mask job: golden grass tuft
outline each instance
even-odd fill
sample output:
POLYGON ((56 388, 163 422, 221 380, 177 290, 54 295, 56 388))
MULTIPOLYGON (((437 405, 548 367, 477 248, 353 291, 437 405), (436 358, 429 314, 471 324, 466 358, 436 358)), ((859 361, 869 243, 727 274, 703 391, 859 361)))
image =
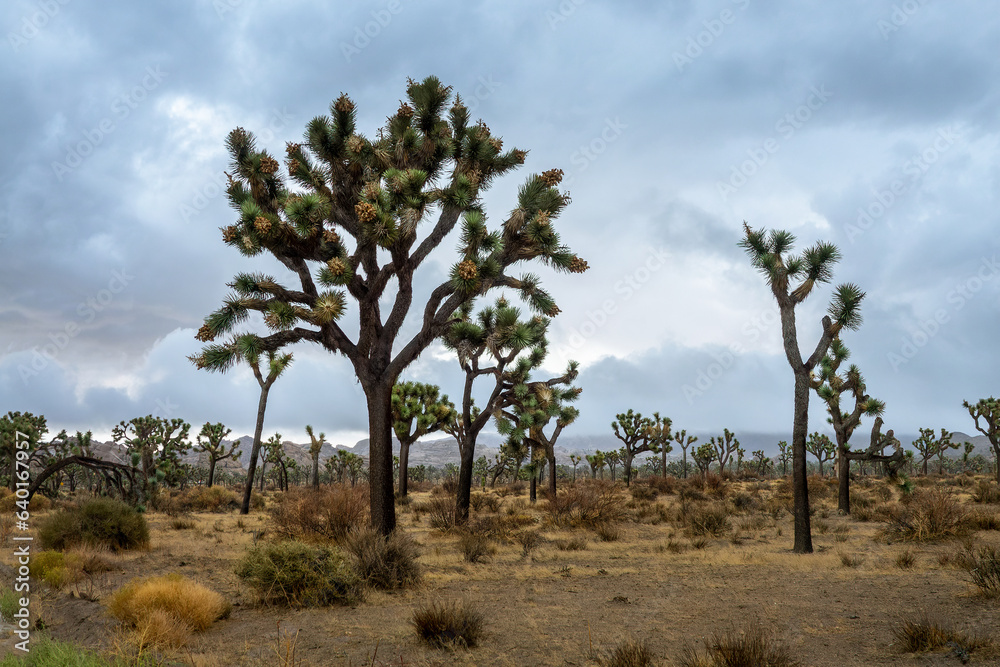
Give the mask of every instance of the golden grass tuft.
POLYGON ((232 606, 219 593, 177 574, 172 574, 133 581, 116 591, 107 606, 112 616, 134 628, 141 636, 157 638, 155 642, 173 646, 180 639, 183 629, 187 632, 199 632, 208 629, 215 621, 228 616, 232 606))

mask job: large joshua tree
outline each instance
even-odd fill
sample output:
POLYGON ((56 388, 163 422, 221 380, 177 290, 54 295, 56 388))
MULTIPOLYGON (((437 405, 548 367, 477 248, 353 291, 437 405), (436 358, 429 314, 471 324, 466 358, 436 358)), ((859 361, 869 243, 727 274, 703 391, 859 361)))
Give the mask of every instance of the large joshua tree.
POLYGON ((408 491, 408 456, 411 445, 425 435, 442 429, 452 418, 455 408, 446 395, 439 396, 440 388, 434 385, 415 382, 400 382, 393 387, 391 407, 394 432, 400 443, 399 466, 399 496, 406 496, 408 491))
POLYGON ((348 357, 365 394, 369 419, 371 512, 372 526, 385 535, 394 529, 391 390, 404 369, 436 338, 446 331, 458 307, 498 286, 517 289, 534 310, 553 317, 559 309, 534 275, 513 276, 509 272, 518 264, 537 259, 559 270, 583 272, 588 266, 558 239, 553 223, 570 199, 556 188, 563 174, 558 168, 529 176, 519 191, 517 202, 498 228, 489 231, 482 196, 495 179, 525 163, 525 150, 502 150, 502 140, 483 123, 471 124, 468 108, 450 90, 434 77, 407 85, 407 98, 372 140, 357 132, 355 104, 344 94, 333 103, 330 116, 319 116, 309 123, 302 143, 287 144, 285 172, 274 157, 256 146, 254 135, 239 127, 227 139, 233 173, 227 195, 238 212, 237 223, 223 229, 223 240, 249 257, 267 252, 289 270, 298 287, 286 287, 269 275, 241 274, 232 283, 235 294, 206 319, 202 337, 207 340, 230 332, 253 312, 262 313, 270 333, 259 338, 267 351, 305 340, 348 357), (447 278, 431 290, 405 340, 398 340, 414 300, 414 278, 431 254, 458 225, 461 229, 459 255, 447 278), (357 336, 352 339, 340 324, 351 302, 357 315, 357 336), (424 219, 430 228, 421 235, 424 219))
POLYGON ((860 305, 865 294, 854 284, 842 284, 837 287, 828 309, 828 315, 823 317, 820 338, 811 354, 804 360, 799 347, 794 308, 811 294, 817 283, 828 283, 832 277, 832 267, 841 257, 836 245, 826 242, 818 242, 798 255, 791 254, 796 237, 785 230, 754 230, 744 222, 744 237, 739 244, 748 254, 752 263, 765 277, 779 308, 785 354, 794 376, 794 396, 792 442, 792 462, 794 521, 794 553, 812 553, 807 480, 806 443, 808 428, 808 406, 810 390, 810 374, 826 353, 834 337, 843 329, 856 329, 861 324, 860 305))
POLYGON ((998 484, 1000 484, 1000 400, 992 397, 981 399, 975 404, 971 404, 967 401, 963 401, 963 405, 969 412, 975 423, 976 429, 985 435, 991 444, 997 461, 996 474, 998 484), (980 423, 981 418, 984 423, 980 423))

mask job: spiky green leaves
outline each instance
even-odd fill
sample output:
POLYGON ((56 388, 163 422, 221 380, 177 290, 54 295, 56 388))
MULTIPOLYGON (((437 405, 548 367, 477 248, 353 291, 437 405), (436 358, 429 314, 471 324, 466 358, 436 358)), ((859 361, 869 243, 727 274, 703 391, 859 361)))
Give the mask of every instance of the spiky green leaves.
POLYGON ((860 305, 866 294, 858 286, 852 283, 846 283, 838 286, 828 308, 828 312, 838 330, 843 329, 855 330, 860 327, 862 320, 860 305))

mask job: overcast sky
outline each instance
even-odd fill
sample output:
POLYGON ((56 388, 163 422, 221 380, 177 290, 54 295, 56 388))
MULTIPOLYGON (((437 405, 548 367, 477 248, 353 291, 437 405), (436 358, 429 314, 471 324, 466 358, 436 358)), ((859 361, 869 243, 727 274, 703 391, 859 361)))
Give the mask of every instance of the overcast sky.
MULTIPOLYGON (((874 395, 887 401, 886 426, 906 434, 927 427, 974 431, 960 402, 999 394, 997 341, 1000 330, 1000 60, 1000 18, 993 3, 905 1, 549 1, 332 3, 313 1, 195 0, 161 1, 8 0, 2 4, 0 225, 0 409, 45 413, 52 429, 92 430, 103 439, 118 421, 151 413, 192 422, 223 421, 237 434, 253 432, 258 387, 246 368, 219 375, 196 370, 185 358, 201 349, 193 334, 228 291, 225 285, 238 271, 288 272, 262 258, 245 258, 223 244, 218 229, 236 220, 222 193, 226 133, 242 125, 278 156, 343 91, 358 104, 359 131, 371 137, 405 95, 406 81, 434 74, 451 86, 506 144, 531 151, 524 167, 497 182, 484 200, 494 225, 513 208, 517 188, 528 174, 562 167, 573 202, 556 222, 564 241, 592 265, 582 276, 539 271, 563 312, 552 323, 549 371, 560 372, 569 358, 582 364, 579 434, 605 434, 618 411, 658 411, 690 431, 790 431, 793 386, 770 291, 737 246, 743 224, 792 230, 802 247, 824 238, 843 250, 833 282, 857 282, 866 292, 863 328, 844 336, 874 395)), ((315 347, 304 346, 271 393, 266 430, 303 441, 306 422, 348 445, 366 434, 365 403, 349 363, 315 347)), ((442 349, 430 349, 405 374, 459 395, 460 368, 442 349)), ((833 287, 818 288, 798 311, 800 342, 811 352, 833 287)), ((425 293, 444 278, 457 240, 448 239, 417 281, 425 293)), ((824 427, 824 413, 814 397, 810 429, 824 427)))

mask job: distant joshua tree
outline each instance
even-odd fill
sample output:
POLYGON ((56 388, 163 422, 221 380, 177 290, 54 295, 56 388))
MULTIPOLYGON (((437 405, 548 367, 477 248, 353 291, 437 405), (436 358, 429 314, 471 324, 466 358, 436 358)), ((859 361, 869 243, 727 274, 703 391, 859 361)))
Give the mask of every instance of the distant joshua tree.
POLYGON ((987 436, 996 457, 996 476, 998 484, 1000 484, 1000 401, 992 396, 986 399, 981 399, 975 404, 971 404, 967 401, 963 401, 963 405, 969 412, 970 416, 974 419, 977 430, 987 436), (981 418, 985 424, 979 423, 981 418))
POLYGON ((455 407, 445 395, 439 397, 440 388, 434 385, 412 382, 400 382, 393 387, 391 408, 393 427, 396 436, 400 443, 398 490, 400 496, 406 496, 408 492, 408 458, 410 447, 418 438, 442 429, 455 417, 455 407))
POLYGON ((205 422, 196 438, 197 444, 194 450, 206 454, 209 459, 209 468, 207 480, 207 486, 212 487, 214 482, 216 465, 221 461, 238 458, 241 453, 238 449, 239 441, 233 441, 227 449, 221 442, 231 433, 231 429, 226 428, 222 423, 215 423, 205 422))
POLYGON ((654 413, 652 418, 644 417, 630 409, 625 413, 619 413, 611 425, 616 437, 625 444, 621 449, 623 466, 623 472, 627 486, 630 485, 634 458, 639 454, 647 452, 659 453, 663 452, 665 462, 665 453, 671 451, 672 447, 670 443, 673 437, 671 433, 672 420, 666 416, 661 418, 658 412, 654 413))

